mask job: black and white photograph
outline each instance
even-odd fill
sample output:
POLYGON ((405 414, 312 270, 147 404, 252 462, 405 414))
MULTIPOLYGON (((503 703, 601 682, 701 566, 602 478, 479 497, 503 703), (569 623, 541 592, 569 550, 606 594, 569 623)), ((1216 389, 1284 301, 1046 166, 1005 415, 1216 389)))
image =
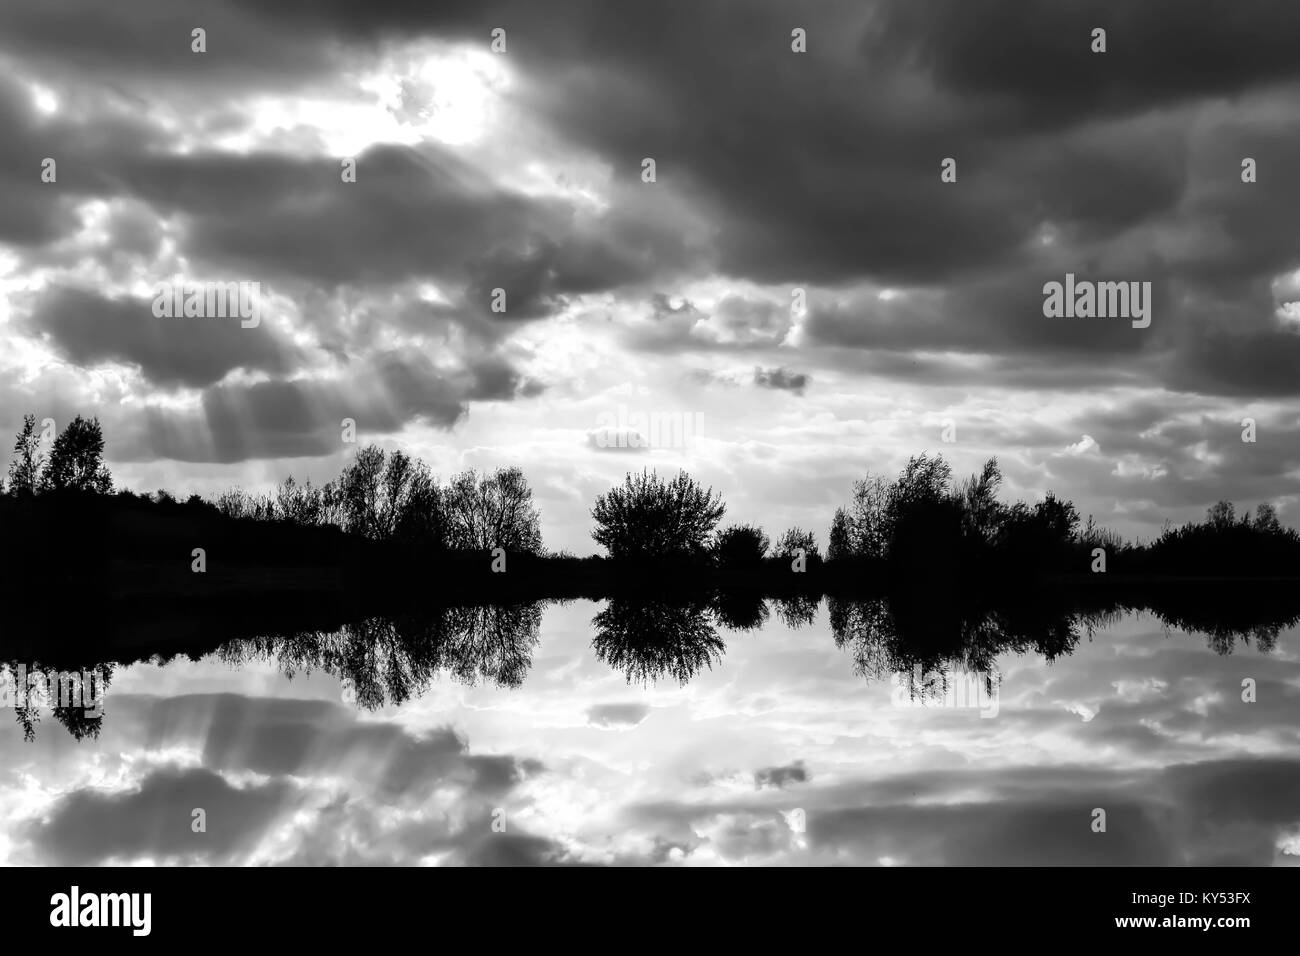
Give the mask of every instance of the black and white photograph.
POLYGON ((1300 863, 1300 7, 1290 0, 0 0, 0 862, 49 882, 23 921, 131 941, 165 918, 158 893, 195 870, 235 893, 245 873, 283 867, 336 872, 309 885, 340 896, 394 868, 738 868, 861 869, 869 887, 887 870, 965 873, 967 894, 1107 872, 1110 889, 1068 904, 1112 938, 1248 940, 1266 921, 1243 880, 1300 863), (113 895, 127 869, 157 893, 113 895))

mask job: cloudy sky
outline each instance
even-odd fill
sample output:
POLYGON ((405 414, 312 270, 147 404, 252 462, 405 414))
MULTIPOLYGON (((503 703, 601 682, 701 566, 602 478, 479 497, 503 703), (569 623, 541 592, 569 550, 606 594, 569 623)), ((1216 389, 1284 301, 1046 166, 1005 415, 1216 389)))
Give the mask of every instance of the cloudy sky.
POLYGON ((589 553, 590 501, 630 468, 689 469, 724 493, 734 519, 825 529, 853 479, 868 469, 892 472, 912 453, 942 450, 962 472, 997 454, 1016 498, 1057 490, 1123 533, 1149 535, 1221 498, 1277 501, 1285 521, 1300 523, 1300 125, 1299 6, 1264 2, 1143 2, 722 2, 470 2, 174 0, 45 0, 0 7, 0 428, 13 432, 25 411, 63 423, 78 411, 101 416, 114 477, 134 489, 210 493, 236 483, 263 489, 288 474, 328 479, 351 451, 339 422, 355 418, 359 439, 411 450, 441 472, 521 464, 536 487, 548 545, 589 553), (1152 283, 1152 325, 1136 330, 1124 319, 1044 318, 1042 285, 1065 276, 1152 283), (155 318, 150 305, 158 283, 259 282, 263 319, 255 329, 229 318, 155 318), (607 447, 640 414, 691 425, 648 449, 607 447), (1241 442, 1244 417, 1257 420, 1258 442, 1241 442), (957 182, 940 181, 942 160, 957 160, 957 182), (1107 29, 1105 54, 1090 51, 1095 27, 1107 29), (1256 160, 1257 183, 1241 181, 1245 157, 1256 160), (806 53, 791 50, 793 29, 806 30, 806 53), (56 181, 41 182, 44 159, 56 160, 56 181), (206 52, 193 52, 193 29, 206 30, 206 52), (496 288, 506 290, 506 312, 490 309, 496 288), (345 158, 356 159, 356 182, 341 177, 345 158))

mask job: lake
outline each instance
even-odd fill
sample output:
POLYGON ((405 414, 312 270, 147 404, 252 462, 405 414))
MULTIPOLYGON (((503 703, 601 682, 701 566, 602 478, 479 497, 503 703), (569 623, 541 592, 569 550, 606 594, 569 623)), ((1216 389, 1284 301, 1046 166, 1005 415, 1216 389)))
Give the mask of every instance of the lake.
POLYGON ((875 627, 871 607, 765 606, 725 618, 754 626, 731 629, 703 607, 575 602, 448 610, 438 619, 374 620, 340 631, 231 642, 207 654, 112 665, 102 719, 79 739, 46 711, 25 735, 21 720, 0 729, 0 861, 12 864, 439 864, 1294 865, 1300 862, 1300 648, 1296 629, 1232 639, 1169 629, 1147 612, 1109 614, 1044 642, 980 633, 961 647, 942 642, 921 652, 875 627))

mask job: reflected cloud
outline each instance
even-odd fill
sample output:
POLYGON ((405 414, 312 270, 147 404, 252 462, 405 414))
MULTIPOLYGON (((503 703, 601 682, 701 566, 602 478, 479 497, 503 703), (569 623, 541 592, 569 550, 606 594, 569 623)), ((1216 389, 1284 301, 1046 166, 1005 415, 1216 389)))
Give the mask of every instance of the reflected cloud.
POLYGON ((206 655, 117 662, 98 735, 0 735, 0 812, 13 822, 0 839, 0 860, 12 863, 603 865, 1295 865, 1300 819, 1300 652, 1284 601, 1246 600, 1230 622, 1202 615, 1193 602, 1133 600, 984 607, 980 602, 782 598, 764 606, 766 623, 724 643, 725 601, 702 593, 685 603, 630 596, 605 603, 443 608, 372 618, 341 628, 221 642, 206 655), (935 677, 965 672, 993 680, 1001 703, 994 719, 934 703, 935 677), (927 706, 909 706, 890 678, 920 670, 915 690, 927 706), (194 809, 205 810, 207 832, 192 830, 194 809), (1090 827, 1097 807, 1106 810, 1106 832, 1090 827), (1170 626, 1175 612, 1192 630, 1170 626))

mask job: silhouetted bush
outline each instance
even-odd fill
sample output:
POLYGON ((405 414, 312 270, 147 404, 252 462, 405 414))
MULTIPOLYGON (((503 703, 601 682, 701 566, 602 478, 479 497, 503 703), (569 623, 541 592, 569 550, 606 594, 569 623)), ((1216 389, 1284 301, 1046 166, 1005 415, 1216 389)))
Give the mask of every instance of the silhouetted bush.
POLYGON ((1020 568, 1063 570, 1068 568, 1076 551, 1074 545, 1079 516, 1072 503, 1059 500, 1050 491, 1044 500, 1031 506, 1019 502, 1004 511, 993 542, 1004 563, 1011 563, 1020 568))
POLYGON ((1280 576, 1300 573, 1300 533, 1281 525, 1271 504, 1260 504, 1253 519, 1248 511, 1237 517, 1232 502, 1220 501, 1209 509, 1204 520, 1166 529, 1155 541, 1137 554, 1133 563, 1138 569, 1190 576, 1280 576))
POLYGON ((720 567, 734 569, 754 569, 760 566, 767 554, 770 544, 768 537, 760 528, 752 525, 733 525, 718 532, 713 543, 712 551, 715 561, 720 567))

